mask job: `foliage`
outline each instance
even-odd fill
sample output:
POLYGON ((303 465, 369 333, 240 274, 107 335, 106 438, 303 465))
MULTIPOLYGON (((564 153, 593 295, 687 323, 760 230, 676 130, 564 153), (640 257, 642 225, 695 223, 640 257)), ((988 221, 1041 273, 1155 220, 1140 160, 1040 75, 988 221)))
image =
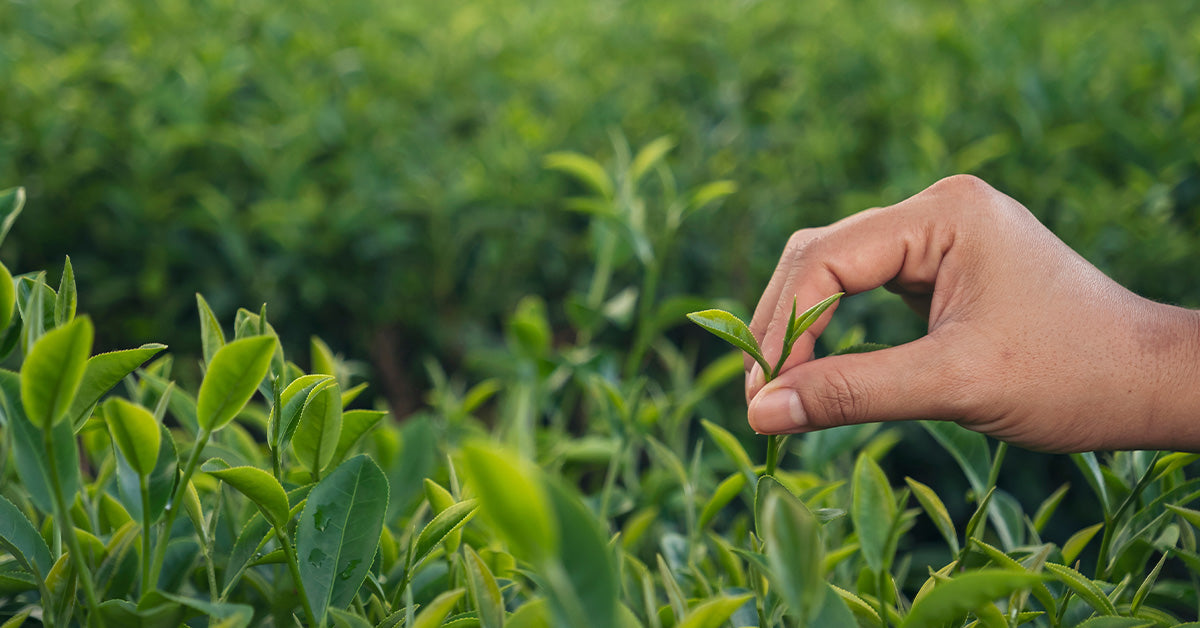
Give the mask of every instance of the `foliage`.
MULTIPOLYGON (((11 267, 54 269, 69 250, 90 293, 85 309, 108 324, 98 340, 106 350, 171 336, 193 318, 192 292, 204 292, 218 312, 267 299, 292 353, 305 351, 308 336, 321 333, 333 348, 370 360, 394 407, 411 412, 425 381, 420 365, 429 355, 455 369, 473 368, 472 347, 499 344, 498 325, 529 292, 555 303, 592 279, 591 242, 601 234, 573 212, 596 210, 561 197, 610 191, 616 201, 628 190, 612 178, 630 158, 616 129, 636 147, 666 136, 629 175, 650 180, 645 195, 661 206, 672 200, 647 163, 663 153, 684 190, 706 181, 737 181, 738 192, 679 232, 675 259, 659 273, 663 293, 754 302, 789 232, 897 201, 950 173, 976 173, 1026 204, 1071 245, 1127 286, 1151 297, 1200 307, 1192 257, 1200 237, 1200 166, 1190 139, 1199 136, 1197 12, 1190 0, 1085 3, 805 0, 801 2, 506 0, 459 2, 363 0, 290 2, 288 12, 265 0, 40 1, 0 1, 0 182, 23 183, 45 211, 23 222, 4 254, 11 267), (570 168, 570 159, 542 159, 565 148, 603 156, 589 181, 569 182, 542 167, 570 168)), ((870 298, 841 307, 838 332, 861 324, 872 339, 895 344, 921 331, 897 302, 870 298)), ((182 356, 200 353, 190 334, 172 344, 182 356)), ((600 339, 615 346, 631 343, 631 331, 600 339)), ((565 314, 555 307, 549 316, 557 329, 565 314)))
MULTIPOLYGON (((947 422, 922 425, 963 471, 975 512, 965 521, 950 514, 947 473, 898 481, 881 464, 898 438, 894 429, 858 425, 794 438, 779 446, 796 453, 791 468, 756 466, 742 441, 742 420, 700 421, 701 413, 722 411, 718 393, 742 374, 742 352, 720 355, 697 373, 697 350, 667 332, 698 300, 660 295, 657 277, 676 250, 673 237, 686 219, 730 186, 678 190, 678 205, 648 203, 635 172, 653 172, 669 183, 662 142, 632 152, 614 178, 583 154, 561 154, 547 161, 591 190, 577 199, 596 233, 592 280, 565 298, 570 335, 556 335, 543 300, 528 296, 507 320, 505 349, 479 348, 476 358, 493 376, 470 386, 431 363, 431 410, 397 424, 380 411, 352 407, 361 389, 321 341, 312 342, 307 373, 284 348, 265 312, 237 311, 230 337, 204 298, 197 298, 204 371, 197 387, 177 382, 163 344, 91 356, 93 323, 75 312, 73 270, 53 289, 40 271, 14 276, 6 349, 19 368, 0 372, 0 616, 11 625, 215 625, 692 627, 1167 626, 1196 617, 1200 596, 1196 454, 1141 452, 1073 456, 1101 523, 1058 537, 1047 533, 1068 488, 1053 491, 1036 507, 999 488, 1008 448, 947 422), (629 330, 636 342, 618 351, 598 341, 615 330, 629 330), (919 525, 935 527, 941 539, 929 544, 919 525)), ((710 312, 693 317, 759 355, 758 343, 735 316, 710 312)), ((835 295, 792 319, 787 347, 839 297, 835 295)), ((0 192, 10 215, 19 213, 21 194, 0 192)))

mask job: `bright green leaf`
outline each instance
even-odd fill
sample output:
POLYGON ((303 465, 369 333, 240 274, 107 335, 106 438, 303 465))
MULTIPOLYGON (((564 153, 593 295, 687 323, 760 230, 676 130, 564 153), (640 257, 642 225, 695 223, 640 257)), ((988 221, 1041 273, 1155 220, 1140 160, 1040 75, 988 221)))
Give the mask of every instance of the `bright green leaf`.
POLYGON ((1057 579, 1071 589, 1074 593, 1102 615, 1117 615, 1117 611, 1113 604, 1105 595, 1099 586, 1072 568, 1049 562, 1044 565, 1046 570, 1057 579))
POLYGON ((745 474, 736 471, 719 484, 714 493, 703 509, 698 520, 698 526, 703 529, 711 522, 715 515, 739 494, 744 488, 747 482, 745 474))
POLYGON ((291 442, 292 447, 298 461, 313 474, 319 474, 333 459, 342 429, 343 415, 339 386, 330 379, 327 383, 319 385, 310 392, 300 414, 300 418, 291 442))
POLYGON ((251 398, 268 371, 277 340, 269 336, 253 336, 229 343, 216 352, 202 381, 197 401, 197 417, 200 428, 210 431, 215 431, 223 427, 237 415, 251 398))
POLYGON ((1036 574, 1003 570, 983 569, 965 573, 939 584, 922 597, 916 599, 900 628, 920 628, 943 625, 960 619, 968 613, 998 599, 1006 597, 1022 589, 1029 588, 1042 581, 1042 577, 1036 574))
POLYGON ((675 146, 674 140, 666 136, 662 136, 652 141, 639 150, 631 163, 629 174, 631 181, 636 183, 675 146))
POLYGON ((114 443, 131 466, 139 475, 144 477, 151 474, 158 459, 161 442, 161 434, 158 423, 149 410, 120 398, 113 398, 105 404, 104 413, 107 424, 114 443))
POLYGON ((462 468, 480 502, 481 511, 508 543, 518 557, 537 564, 557 554, 559 539, 548 496, 536 468, 511 454, 501 452, 493 445, 480 443, 465 446, 462 451, 462 468))
POLYGON ((757 341, 745 323, 731 313, 717 309, 712 309, 689 313, 688 318, 708 331, 745 352, 760 364, 765 374, 771 373, 771 367, 763 356, 757 341))
POLYGON ((889 551, 892 528, 897 515, 896 499, 887 477, 875 461, 866 455, 860 454, 857 460, 853 475, 851 517, 859 537, 863 557, 872 571, 878 573, 888 568, 892 558, 889 551))
POLYGON ((683 620, 676 624, 677 628, 719 628, 747 601, 754 596, 748 594, 736 596, 721 596, 708 600, 689 612, 683 620))
POLYGON ((469 499, 454 504, 439 512, 422 530, 418 537, 415 545, 411 564, 414 568, 418 565, 445 539, 468 522, 476 512, 477 500, 469 499))
POLYGON ((4 240, 13 224, 20 214, 25 203, 26 197, 25 189, 21 186, 0 191, 0 244, 4 240))
POLYGON ((953 522, 943 502, 931 488, 907 476, 905 480, 920 504, 945 539, 952 555, 957 555, 959 551, 959 544, 953 522))
POLYGON ((481 628, 502 628, 504 621, 504 602, 498 585, 493 575, 479 555, 469 545, 465 545, 464 549, 468 588, 470 592, 479 616, 481 628))
POLYGON ((554 152, 545 156, 544 165, 547 169, 556 170, 570 175, 586 185, 605 198, 611 198, 613 193, 613 184, 607 173, 599 163, 589 157, 573 152, 554 152))
POLYGON ((271 473, 252 467, 242 466, 220 469, 203 468, 203 470, 228 484, 254 502, 275 528, 284 528, 290 519, 290 505, 284 489, 271 473))
POLYGON ((32 424, 43 430, 49 429, 65 416, 79 388, 91 349, 93 338, 93 327, 89 318, 81 317, 43 335, 32 348, 21 369, 21 396, 26 415, 32 424))
POLYGON ((16 288, 12 277, 7 267, 0 263, 0 331, 7 329, 12 320, 13 313, 16 303, 16 288))
POLYGON ((422 608, 420 613, 416 617, 413 624, 413 628, 438 628, 464 595, 466 589, 456 588, 442 593, 422 608))
POLYGON ((77 290, 73 268, 69 256, 66 256, 64 264, 64 268, 59 287, 55 307, 55 317, 56 325, 61 326, 75 317, 77 305, 77 290))
POLYGON ((792 615, 798 619, 800 625, 808 625, 809 619, 817 615, 826 596, 827 588, 822 571, 824 548, 820 532, 820 523, 804 504, 790 492, 776 482, 765 481, 760 479, 758 490, 767 492, 763 504, 762 522, 765 526, 758 531, 764 542, 772 579, 773 590, 778 591, 787 604, 792 615))
POLYGON ((368 432, 377 426, 388 413, 384 411, 364 410, 350 410, 344 412, 342 416, 342 427, 331 463, 336 464, 343 460, 368 432))
POLYGON ((200 293, 196 293, 197 306, 199 314, 201 329, 202 352, 205 364, 211 364, 212 360, 216 354, 226 343, 224 333, 218 320, 207 302, 200 293))
POLYGON ((90 410, 102 397, 127 376, 148 360, 166 348, 163 344, 152 343, 143 345, 139 348, 98 354, 88 359, 78 391, 67 413, 76 431, 81 428, 90 410))
POLYGON ((1090 541, 1103 526, 1102 522, 1080 530, 1072 535, 1062 546, 1062 551, 1064 562, 1068 564, 1072 564, 1090 541))

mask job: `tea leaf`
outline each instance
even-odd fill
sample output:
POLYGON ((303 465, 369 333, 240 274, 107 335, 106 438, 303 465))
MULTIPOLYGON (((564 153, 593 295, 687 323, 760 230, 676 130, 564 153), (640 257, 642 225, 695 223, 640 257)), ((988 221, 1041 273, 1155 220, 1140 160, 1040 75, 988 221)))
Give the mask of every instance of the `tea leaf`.
POLYGON ((270 336, 254 336, 230 342, 216 352, 202 381, 197 401, 197 417, 199 426, 206 431, 215 431, 225 426, 237 415, 251 398, 268 371, 277 340, 270 336))
POLYGON ((960 619, 969 612, 1022 589, 1034 586, 1043 580, 1041 575, 1004 570, 983 569, 965 573, 940 584, 915 601, 900 628, 919 628, 942 625, 960 619))
POLYGON ((1135 593, 1130 605, 1130 614, 1137 615, 1138 611, 1155 584, 1163 567, 1165 564, 1169 554, 1164 553, 1156 565, 1146 577, 1135 593))
POLYGON ((951 422, 941 421, 921 421, 920 425, 928 431, 959 464, 973 489, 979 495, 985 494, 989 489, 987 481, 991 465, 991 456, 986 437, 951 422))
POLYGON ((616 566, 606 533, 601 524, 576 495, 554 477, 546 483, 546 490, 557 526, 558 550, 555 563, 548 568, 548 577, 555 583, 550 588, 550 601, 562 620, 570 620, 566 625, 600 628, 614 625, 618 613, 620 589, 616 566))
POLYGON ((787 348, 793 345, 799 338, 818 318, 844 295, 844 293, 839 292, 824 299, 807 310, 797 317, 795 323, 790 329, 791 332, 785 340, 787 348))
POLYGON ((1075 570, 1060 564, 1046 562, 1045 569, 1053 576, 1068 587, 1101 615, 1118 615, 1113 604, 1096 584, 1075 570))
MULTIPOLYGON (((970 542, 981 550, 1000 568, 1015 571, 1027 571, 1038 572, 1041 568, 1040 564, 1033 565, 1031 569, 1027 569, 1020 563, 1000 550, 977 538, 971 538, 970 542)), ((1033 596, 1047 608, 1055 608, 1054 598, 1044 583, 1038 583, 1032 589, 1033 596)), ((1046 554, 1051 547, 1046 546, 1046 554)))
POLYGON ((21 213, 26 199, 25 189, 21 186, 0 191, 0 243, 2 243, 15 221, 21 213))
POLYGON ((280 396, 281 407, 276 409, 271 418, 274 422, 268 425, 268 436, 272 446, 277 451, 281 451, 289 445, 300 420, 301 414, 313 390, 321 386, 330 384, 335 381, 330 375, 305 375, 297 378, 285 387, 280 396))
POLYGON ((64 264, 64 268, 59 287, 55 307, 55 322, 58 327, 75 318, 77 303, 77 290, 73 268, 69 256, 66 256, 64 264))
POLYGON ((36 608, 28 607, 12 616, 2 624, 0 624, 0 628, 20 628, 36 608))
POLYGON ((553 152, 544 157, 544 168, 560 171, 570 175, 606 199, 612 198, 613 190, 613 184, 607 173, 601 165, 589 157, 573 152, 553 152))
POLYGON ((722 427, 704 418, 701 423, 709 435, 735 467, 744 474, 747 480, 756 482, 756 476, 749 456, 735 436, 722 427))
MULTIPOLYGON (((861 598, 853 593, 840 588, 834 585, 829 585, 831 590, 837 595, 848 609, 853 613, 860 625, 877 626, 881 624, 879 613, 861 598)), ((826 601, 828 604, 828 597, 826 601)))
POLYGON ((1065 563, 1072 564, 1082 551, 1099 530, 1105 525, 1103 523, 1099 523, 1080 530, 1074 534, 1063 544, 1062 551, 1063 558, 1065 563))
POLYGON ((12 276, 7 267, 0 263, 0 331, 7 329, 12 321, 14 309, 16 305, 16 288, 12 276))
POLYGON ((114 398, 105 404, 104 415, 113 441, 131 466, 139 475, 144 477, 151 474, 158 459, 161 440, 159 425, 149 410, 120 398, 114 398))
POLYGON ((1105 478, 1094 452, 1087 452, 1076 454, 1070 454, 1071 458, 1079 468, 1088 484, 1096 494, 1100 501, 1105 515, 1111 515, 1111 505, 1105 478))
POLYGON ((694 609, 677 624, 677 628, 719 628, 744 604, 754 596, 747 594, 736 596, 724 596, 716 597, 705 602, 694 609))
POLYGON ((341 430, 330 465, 340 463, 370 430, 376 427, 388 413, 384 411, 364 410, 350 410, 343 413, 341 430))
POLYGON ((328 345, 316 335, 310 338, 310 353, 312 365, 310 372, 314 374, 322 374, 337 377, 337 371, 336 367, 337 361, 328 345))
POLYGON ((53 567, 53 559, 48 546, 31 522, 14 504, 4 497, 0 495, 0 547, 9 553, 27 570, 41 580, 53 567))
POLYGON ((469 499, 454 504, 441 511, 423 528, 416 541, 413 552, 413 557, 409 565, 414 569, 445 539, 468 522, 475 514, 477 507, 477 500, 469 499))
POLYGON ((202 352, 205 365, 211 364, 213 358, 216 354, 226 343, 225 336, 218 320, 207 302, 200 293, 196 293, 197 306, 200 320, 202 352))
POLYGON ((166 348, 164 344, 150 343, 138 348, 97 354, 88 359, 78 391, 67 413, 76 432, 82 427, 92 407, 110 390, 140 366, 166 348))
POLYGON ((64 417, 79 388, 90 352, 93 339, 93 327, 89 318, 81 317, 61 327, 46 333, 34 345, 21 368, 21 399, 30 422, 41 430, 48 430, 64 417))
POLYGON ((809 619, 818 615, 828 592, 822 569, 824 548, 820 533, 820 524, 804 504, 790 492, 777 483, 759 481, 759 491, 767 489, 762 516, 764 528, 759 531, 763 538, 774 587, 786 602, 792 615, 798 619, 800 625, 808 625, 809 619))
MULTIPOLYGON (((1103 616, 1105 617, 1095 617, 1078 624, 1073 628, 1152 628, 1159 625, 1157 622, 1143 618, 1129 617, 1103 616)), ((1179 628, 1178 624, 1175 628, 1179 628)))
MULTIPOLYGON (((159 519, 176 486, 178 457, 174 441, 166 427, 160 423, 158 427, 160 444, 157 458, 148 478, 150 516, 151 522, 159 519)), ((119 495, 125 508, 140 521, 142 517, 142 507, 140 475, 127 460, 119 448, 115 453, 117 469, 119 495)))
POLYGON ((492 445, 472 444, 462 448, 462 466, 479 500, 481 511, 512 548, 515 555, 537 564, 557 554, 559 543, 557 526, 553 518, 549 498, 537 472, 530 464, 511 455, 498 452, 492 445))
POLYGON ((853 474, 851 518, 858 533, 863 557, 872 571, 878 573, 887 569, 891 561, 889 549, 893 526, 897 513, 896 499, 886 475, 874 460, 860 453, 853 474))
POLYGON ((730 195, 738 191, 738 187, 736 182, 728 180, 719 180, 704 184, 693 192, 688 202, 687 212, 691 212, 697 210, 714 201, 730 195))
POLYGON ((296 526, 296 546, 303 585, 317 618, 317 625, 322 624, 328 607, 344 608, 352 601, 367 574, 378 548, 387 508, 389 489, 387 480, 380 468, 366 455, 359 455, 349 459, 336 468, 312 489, 296 526))
POLYGON ((959 551, 959 544, 953 522, 942 501, 930 487, 906 476, 905 480, 920 504, 945 539, 950 549, 952 555, 957 555, 959 551))
POLYGON ((702 529, 707 527, 717 513, 738 495, 746 485, 746 475, 736 471, 719 484, 712 496, 703 509, 698 519, 698 527, 702 529))
POLYGON ((745 352, 761 365, 764 374, 771 374, 771 367, 763 356, 757 341, 745 323, 725 310, 711 309, 687 314, 688 318, 708 331, 745 352))
POLYGON ((643 177, 648 170, 659 162, 675 145, 674 140, 666 136, 662 136, 652 141, 640 149, 632 161, 629 170, 629 178, 635 184, 643 177))
POLYGON ((423 607, 413 623, 413 628, 436 628, 442 625, 443 621, 454 608, 465 593, 465 589, 457 588, 442 593, 433 600, 423 607))
POLYGON ((297 459, 303 466, 315 475, 320 473, 332 460, 337 447, 343 420, 340 390, 336 382, 331 380, 327 383, 317 386, 309 394, 302 410, 291 444, 297 459))
POLYGON ((468 587, 479 615, 481 628, 503 628, 504 610, 503 599, 494 576, 480 557, 470 545, 464 545, 464 553, 468 587))
POLYGON ((26 493, 41 512, 54 512, 53 495, 49 466, 55 464, 64 496, 78 493, 80 482, 80 468, 75 434, 70 424, 61 422, 53 427, 50 433, 53 451, 52 460, 47 460, 42 432, 27 419, 20 398, 21 380, 16 372, 0 369, 0 388, 3 392, 1 403, 8 427, 13 435, 12 454, 18 474, 26 493))
POLYGON ((1070 484, 1068 483, 1061 486, 1040 504, 1033 519, 1033 524, 1034 530, 1040 533, 1043 529, 1056 510, 1069 489, 1070 484))
POLYGON ((275 528, 284 528, 290 519, 290 505, 284 489, 270 473, 253 467, 242 466, 222 469, 202 468, 202 470, 222 480, 254 502, 275 528))

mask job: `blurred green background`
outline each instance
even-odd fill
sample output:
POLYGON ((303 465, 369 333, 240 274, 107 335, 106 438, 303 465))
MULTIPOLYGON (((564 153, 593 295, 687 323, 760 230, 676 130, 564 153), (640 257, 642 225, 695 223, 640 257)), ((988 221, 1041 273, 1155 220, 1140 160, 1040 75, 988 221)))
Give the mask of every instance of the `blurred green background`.
MULTIPOLYGON (((738 192, 686 223, 658 293, 728 299, 753 307, 788 235, 797 228, 824 224, 869 206, 894 203, 948 174, 974 172, 1027 205, 1063 239, 1121 282, 1148 297, 1200 306, 1200 12, 1191 0, 1140 2, 868 0, 744 1, 718 0, 267 1, 263 0, 0 0, 0 187, 26 185, 30 202, 0 255, 11 270, 58 269, 70 253, 81 285, 81 309, 98 319, 101 349, 167 341, 177 355, 199 354, 194 293, 202 292, 225 321, 236 307, 269 303, 269 316, 286 340, 320 334, 337 351, 360 358, 401 414, 418 406, 427 383, 421 360, 432 356, 453 371, 470 373, 472 348, 501 345, 503 323, 524 294, 544 296, 552 321, 563 321, 563 295, 583 290, 591 271, 588 220, 564 210, 564 197, 582 193, 575 182, 542 166, 547 152, 576 150, 609 165, 624 141, 635 149, 664 134, 676 142, 666 161, 683 189, 726 178, 737 183, 738 192)), ((849 299, 837 316, 834 333, 860 328, 869 340, 897 343, 920 333, 923 323, 886 294, 849 299)), ((620 346, 629 339, 614 332, 596 341, 620 346)))

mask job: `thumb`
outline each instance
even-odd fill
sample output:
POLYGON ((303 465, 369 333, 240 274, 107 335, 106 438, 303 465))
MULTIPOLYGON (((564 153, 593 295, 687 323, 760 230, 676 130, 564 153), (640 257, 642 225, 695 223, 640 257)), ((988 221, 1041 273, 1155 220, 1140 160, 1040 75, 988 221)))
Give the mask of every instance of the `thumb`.
POLYGON ((969 379, 946 355, 935 338, 926 336, 909 343, 873 352, 831 356, 809 361, 788 369, 762 388, 750 402, 748 417, 750 425, 756 432, 767 434, 804 432, 849 424, 908 419, 963 419, 967 409, 966 390, 969 379))

